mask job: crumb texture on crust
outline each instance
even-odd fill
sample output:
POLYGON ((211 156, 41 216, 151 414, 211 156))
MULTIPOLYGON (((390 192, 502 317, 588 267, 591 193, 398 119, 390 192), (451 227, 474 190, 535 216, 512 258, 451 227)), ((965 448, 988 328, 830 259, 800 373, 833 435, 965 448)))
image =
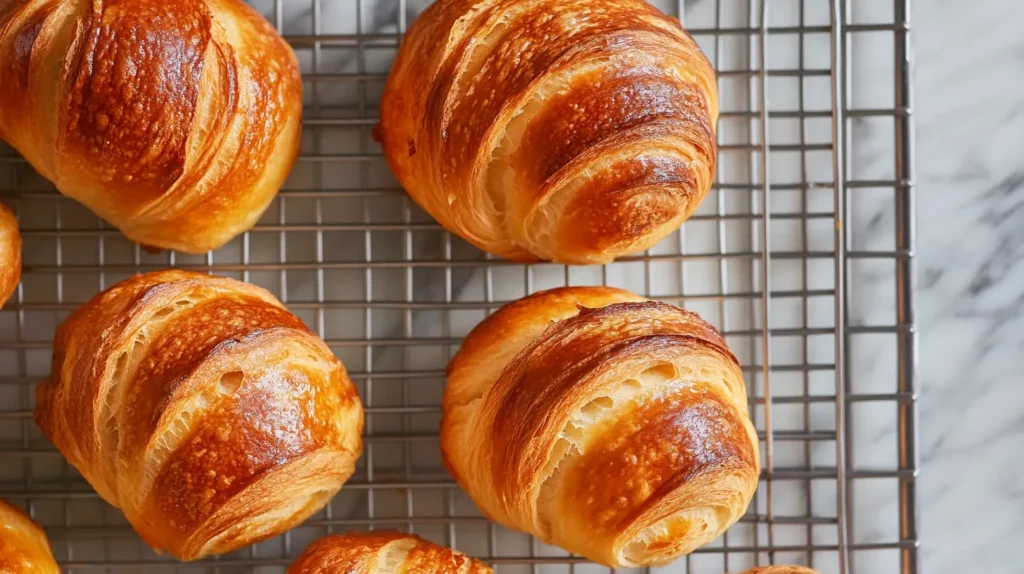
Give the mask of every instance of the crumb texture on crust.
POLYGON ((257 12, 240 0, 82 0, 11 0, 0 7, 0 128, 0 134, 64 194, 77 199, 139 244, 196 253, 218 248, 253 225, 273 199, 299 154, 303 89, 298 62, 291 48, 257 12))
POLYGON ((388 531, 353 532, 325 537, 310 545, 288 570, 289 574, 492 574, 492 570, 482 563, 450 548, 437 545, 410 534, 388 531))
POLYGON ((514 260, 550 260, 563 263, 592 264, 643 251, 676 229, 697 207, 711 187, 716 161, 715 127, 719 105, 714 71, 697 45, 676 21, 641 0, 453 0, 433 3, 413 24, 405 36, 382 98, 379 136, 391 168, 410 195, 443 225, 483 250, 514 260))
POLYGON ((450 364, 441 435, 443 458, 454 476, 489 518, 611 567, 662 565, 717 538, 747 510, 760 473, 759 444, 748 414, 746 392, 740 366, 717 331, 693 313, 617 289, 572 287, 542 292, 506 305, 473 329, 450 364))
POLYGON ((106 501, 119 508, 148 544, 186 561, 227 552, 283 532, 322 508, 352 474, 361 449, 362 407, 353 384, 331 350, 266 290, 230 279, 178 271, 164 271, 133 277, 105 290, 71 315, 57 330, 50 378, 37 388, 36 420, 42 430, 106 501))

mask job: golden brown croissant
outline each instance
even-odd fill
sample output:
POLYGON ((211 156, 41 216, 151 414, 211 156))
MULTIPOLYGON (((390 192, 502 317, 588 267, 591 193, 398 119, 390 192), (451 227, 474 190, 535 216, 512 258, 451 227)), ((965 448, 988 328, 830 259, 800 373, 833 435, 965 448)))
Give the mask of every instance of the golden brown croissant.
POLYGON ((106 501, 120 508, 146 542, 183 560, 227 552, 288 530, 324 506, 350 476, 361 450, 362 410, 359 398, 343 367, 327 346, 266 290, 233 280, 177 271, 165 271, 130 278, 101 293, 70 316, 56 331, 51 377, 37 389, 36 421, 45 433, 106 501))
POLYGON ((414 22, 404 40, 383 95, 379 136, 392 169, 409 194, 444 226, 486 251, 515 260, 539 259, 582 264, 599 263, 646 249, 676 229, 694 211, 711 186, 715 165, 718 104, 714 71, 698 47, 678 23, 641 0, 444 0, 434 3, 414 22))
POLYGON ((18 228, 18 224, 14 214, 0 201, 0 307, 1 309, 14 292, 19 282, 21 273, 21 238, 18 228))
POLYGON ((63 193, 84 204, 138 243, 196 253, 219 247, 254 224, 268 206, 297 158, 301 127, 302 89, 297 60, 290 48, 259 14, 238 0, 0 0, 0 135, 63 193))
POLYGON ((360 532, 326 537, 310 545, 289 569, 288 574, 486 574, 493 572, 486 565, 457 551, 436 545, 411 534, 386 531, 360 532))
POLYGON ((0 500, 0 574, 59 574, 60 571, 51 553, 50 546, 44 533, 33 521, 17 509, 0 500))
POLYGON ((565 288, 539 293, 507 305, 475 327, 450 364, 441 433, 442 454, 453 475, 486 515, 497 521, 605 565, 623 567, 664 564, 716 538, 743 514, 756 488, 759 472, 759 446, 748 412, 741 368, 716 330, 694 314, 667 304, 647 301, 626 291, 606 288, 565 288))

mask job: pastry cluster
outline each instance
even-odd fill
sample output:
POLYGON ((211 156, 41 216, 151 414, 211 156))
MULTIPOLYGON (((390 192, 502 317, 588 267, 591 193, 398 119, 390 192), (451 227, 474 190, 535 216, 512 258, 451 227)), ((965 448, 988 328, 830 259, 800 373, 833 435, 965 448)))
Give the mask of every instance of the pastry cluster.
MULTIPOLYGON (((376 135, 397 178, 415 201, 447 228, 483 250, 511 260, 595 264, 641 252, 677 229, 707 194, 715 172, 718 99, 714 69, 679 23, 641 0, 438 0, 409 28, 387 82, 376 135)), ((759 480, 760 451, 739 363, 718 331, 692 312, 617 289, 575 286, 543 292, 507 304, 474 328, 450 363, 440 431, 442 458, 453 476, 489 519, 605 565, 624 568, 663 565, 714 540, 745 513, 759 480)), ((363 408, 356 388, 329 347, 267 290, 232 279, 167 269, 115 283, 72 313, 56 332, 50 377, 37 387, 35 422, 104 500, 120 510, 146 543, 183 561, 227 553, 287 531, 321 510, 352 476, 362 452, 363 408)), ((303 99, 298 60, 287 43, 257 12, 239 0, 10 0, 0 5, 0 136, 56 187, 146 247, 199 253, 218 248, 254 225, 284 182, 299 154, 303 99)), ((492 572, 483 562, 409 534, 379 531, 331 536, 311 544, 289 569, 289 574, 417 572, 463 574, 492 572)), ((59 572, 41 529, 21 512, 0 502, 0 572, 59 572)), ((21 243, 14 214, 0 204, 0 307, 20 281, 21 243)), ((748 574, 809 572, 798 568, 769 567, 748 574)))

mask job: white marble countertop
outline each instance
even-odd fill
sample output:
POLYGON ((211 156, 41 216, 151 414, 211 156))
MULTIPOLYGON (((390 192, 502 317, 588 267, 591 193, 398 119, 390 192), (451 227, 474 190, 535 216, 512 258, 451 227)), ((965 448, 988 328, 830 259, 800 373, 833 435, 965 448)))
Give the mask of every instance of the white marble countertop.
POLYGON ((1024 536, 1024 302, 1024 35, 1024 3, 1011 0, 918 0, 913 13, 917 50, 918 316, 920 331, 920 496, 923 572, 934 574, 982 573, 1007 574, 1024 572, 1020 554, 1024 536))

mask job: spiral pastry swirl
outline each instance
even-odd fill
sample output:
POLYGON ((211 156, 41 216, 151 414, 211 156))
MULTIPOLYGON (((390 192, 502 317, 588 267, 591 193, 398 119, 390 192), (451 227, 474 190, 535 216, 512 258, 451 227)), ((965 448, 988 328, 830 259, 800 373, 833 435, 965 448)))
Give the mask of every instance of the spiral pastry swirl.
POLYGON ((625 291, 604 288, 567 288, 539 293, 503 307, 472 331, 450 364, 441 434, 442 450, 450 471, 486 515, 503 524, 611 567, 632 567, 664 564, 713 540, 744 513, 755 489, 760 471, 758 439, 748 416, 743 377, 737 362, 718 333, 696 315, 670 305, 645 300, 625 291))
POLYGON ((434 3, 416 21, 406 35, 383 95, 379 136, 392 169, 409 194, 441 224, 482 249, 513 260, 543 260, 579 264, 601 263, 646 249, 676 229, 692 213, 708 191, 714 175, 716 147, 714 127, 719 113, 714 71, 698 47, 678 23, 641 0, 444 0, 434 3))
POLYGON ((356 390, 331 350, 266 290, 230 279, 166 270, 128 279, 95 296, 57 329, 51 377, 37 388, 36 420, 42 430, 106 501, 119 508, 146 542, 185 561, 227 552, 286 531, 323 507, 351 475, 361 450, 362 409, 356 390))

